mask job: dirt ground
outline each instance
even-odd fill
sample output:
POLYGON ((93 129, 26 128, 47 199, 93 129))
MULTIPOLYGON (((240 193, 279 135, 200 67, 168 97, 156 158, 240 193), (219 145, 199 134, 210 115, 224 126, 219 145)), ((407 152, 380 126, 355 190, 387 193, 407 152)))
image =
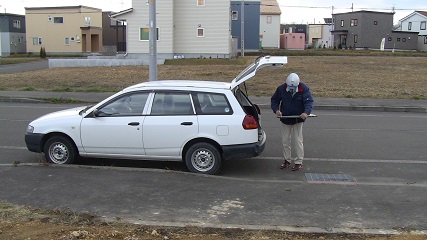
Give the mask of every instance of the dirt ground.
MULTIPOLYGON (((427 99, 427 57, 351 56, 289 56, 287 65, 282 68, 264 68, 252 79, 247 82, 248 89, 250 95, 265 96, 271 96, 277 86, 284 82, 287 75, 292 72, 298 73, 303 81, 309 85, 314 97, 351 98, 417 99, 427 99)), ((120 67, 66 68, 57 68, 28 72, 0 75, 0 90, 56 91, 110 91, 114 92, 128 86, 148 80, 148 66, 124 66, 120 67)), ((229 82, 255 58, 250 56, 244 59, 220 61, 213 59, 205 59, 193 62, 186 59, 180 60, 173 60, 170 64, 160 65, 158 69, 158 80, 173 79, 211 80, 229 82)))
POLYGON ((43 240, 52 239, 56 240, 93 239, 148 240, 166 240, 170 239, 191 240, 216 240, 261 239, 269 240, 280 239, 325 239, 350 240, 357 239, 380 240, 398 240, 402 239, 417 240, 426 239, 426 235, 416 235, 406 234, 394 236, 390 235, 339 234, 302 233, 271 230, 218 229, 212 228, 188 227, 174 227, 146 226, 129 224, 117 219, 113 222, 112 221, 106 222, 94 215, 83 213, 76 213, 65 209, 40 209, 14 205, 0 201, 0 239, 15 240, 43 240))

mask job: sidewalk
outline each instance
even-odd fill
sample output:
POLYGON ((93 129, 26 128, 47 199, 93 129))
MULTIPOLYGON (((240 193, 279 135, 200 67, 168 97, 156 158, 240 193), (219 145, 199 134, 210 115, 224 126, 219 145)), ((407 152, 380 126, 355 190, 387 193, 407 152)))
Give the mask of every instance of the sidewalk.
MULTIPOLYGON (((363 99, 341 98, 315 98, 315 110, 344 110, 349 111, 353 110, 364 111, 375 111, 398 112, 412 112, 427 113, 427 100, 390 99, 363 99)), ((26 91, 0 91, 0 102, 39 102, 43 99, 55 98, 60 99, 72 99, 90 103, 96 103, 110 96, 115 93, 107 92, 100 93, 96 92, 48 92, 26 91)), ((261 106, 270 106, 270 97, 254 97, 250 97, 253 102, 261 106)))

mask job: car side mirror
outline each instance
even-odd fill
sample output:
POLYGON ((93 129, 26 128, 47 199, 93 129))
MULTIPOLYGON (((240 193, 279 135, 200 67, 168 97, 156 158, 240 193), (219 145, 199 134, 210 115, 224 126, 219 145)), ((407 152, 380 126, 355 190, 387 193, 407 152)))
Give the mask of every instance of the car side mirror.
POLYGON ((95 118, 99 116, 99 110, 97 109, 95 109, 92 114, 94 116, 92 117, 96 117, 95 118))

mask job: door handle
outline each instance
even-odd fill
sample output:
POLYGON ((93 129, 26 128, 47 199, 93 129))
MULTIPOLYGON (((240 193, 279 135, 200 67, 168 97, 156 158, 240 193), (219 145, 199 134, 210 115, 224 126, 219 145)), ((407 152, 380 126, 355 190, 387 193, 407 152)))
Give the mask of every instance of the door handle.
POLYGON ((193 122, 182 122, 181 125, 188 126, 193 125, 193 122))
POLYGON ((129 123, 128 124, 128 125, 133 126, 139 126, 140 123, 138 122, 131 122, 129 123))

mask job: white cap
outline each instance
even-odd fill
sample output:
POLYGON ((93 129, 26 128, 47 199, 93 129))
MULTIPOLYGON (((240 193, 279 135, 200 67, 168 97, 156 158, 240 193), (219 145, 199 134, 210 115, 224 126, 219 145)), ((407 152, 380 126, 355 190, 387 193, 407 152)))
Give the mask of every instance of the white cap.
POLYGON ((300 80, 299 76, 295 73, 292 73, 287 77, 286 82, 287 86, 291 86, 295 87, 299 85, 300 81, 300 80))

